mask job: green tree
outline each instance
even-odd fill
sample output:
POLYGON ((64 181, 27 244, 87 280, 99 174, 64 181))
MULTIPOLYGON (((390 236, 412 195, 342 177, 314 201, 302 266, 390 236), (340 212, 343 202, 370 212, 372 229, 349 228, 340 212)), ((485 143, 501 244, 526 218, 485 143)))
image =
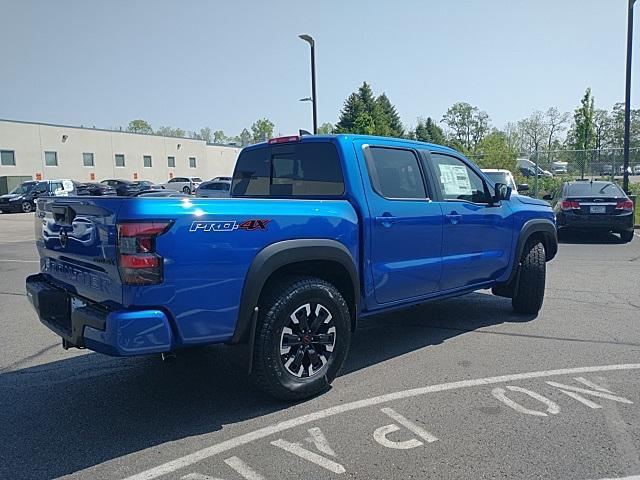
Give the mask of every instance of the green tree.
POLYGON ((238 143, 242 146, 246 146, 251 144, 252 142, 252 135, 246 128, 242 130, 242 131, 238 137, 238 143))
POLYGON ((509 146, 507 135, 503 132, 495 130, 484 137, 478 146, 478 164, 483 168, 507 169, 513 172, 517 171, 516 162, 517 152, 509 146))
POLYGON ((252 137, 253 143, 257 143, 265 141, 273 137, 273 134, 275 126, 273 122, 265 118, 255 121, 251 127, 252 137))
POLYGON ((222 130, 218 130, 213 133, 213 142, 215 143, 224 144, 222 143, 227 143, 228 139, 227 138, 222 130))
POLYGON ((354 133, 387 136, 402 136, 404 132, 399 116, 395 108, 384 94, 376 98, 371 88, 366 81, 361 86, 347 98, 342 108, 339 121, 335 126, 334 133, 354 133))
POLYGON ((445 144, 445 138, 443 130, 433 121, 431 117, 427 117, 426 121, 418 118, 418 122, 413 133, 413 137, 417 140, 425 142, 443 145, 445 144))
MULTIPOLYGON (((589 150, 594 148, 595 144, 594 115, 594 99, 592 95, 590 87, 588 87, 585 92, 581 100, 580 106, 574 111, 574 120, 573 145, 576 150, 589 150)), ((583 179, 585 172, 589 157, 589 152, 580 151, 576 158, 583 179)))
POLYGON ((452 141, 462 146, 464 151, 473 151, 483 139, 490 129, 490 119, 487 113, 465 102, 457 102, 447 110, 442 119, 442 120, 449 128, 452 141))
POLYGON ((330 134, 334 132, 334 125, 328 122, 324 122, 318 129, 318 134, 330 134))
POLYGON ((388 98, 384 92, 376 99, 382 118, 388 127, 390 136, 397 137, 404 137, 404 127, 395 107, 388 98))
POLYGON ((147 121, 141 119, 137 119, 129 122, 127 129, 128 132, 138 133, 153 134, 153 130, 151 126, 147 121))
POLYGON ((183 129, 166 126, 162 126, 155 130, 155 134, 160 136, 179 137, 185 137, 186 133, 183 129))

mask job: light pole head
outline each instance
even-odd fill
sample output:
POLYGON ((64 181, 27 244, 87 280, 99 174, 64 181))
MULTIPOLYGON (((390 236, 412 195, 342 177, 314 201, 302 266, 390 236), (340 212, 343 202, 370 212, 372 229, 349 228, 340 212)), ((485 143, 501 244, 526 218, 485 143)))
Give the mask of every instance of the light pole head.
POLYGON ((309 43, 310 46, 313 47, 315 43, 313 37, 307 34, 301 34, 300 33, 299 38, 309 43))

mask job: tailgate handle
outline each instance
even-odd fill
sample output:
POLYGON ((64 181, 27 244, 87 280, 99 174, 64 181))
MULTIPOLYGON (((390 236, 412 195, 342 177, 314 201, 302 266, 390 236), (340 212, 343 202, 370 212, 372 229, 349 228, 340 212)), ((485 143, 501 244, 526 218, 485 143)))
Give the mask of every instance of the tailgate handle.
POLYGON ((51 208, 54 218, 56 224, 65 225, 72 225, 73 220, 75 219, 76 213, 70 206, 53 205, 51 208))

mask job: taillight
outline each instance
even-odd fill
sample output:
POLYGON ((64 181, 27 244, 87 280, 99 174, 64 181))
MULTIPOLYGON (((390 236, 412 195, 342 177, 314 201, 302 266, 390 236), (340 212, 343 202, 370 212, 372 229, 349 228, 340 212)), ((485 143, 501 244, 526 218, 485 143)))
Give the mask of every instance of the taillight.
POLYGON ((618 200, 615 209, 618 210, 632 211, 633 209, 633 202, 629 199, 626 199, 622 200, 618 200))
POLYGON ((580 210, 580 204, 578 201, 572 200, 563 200, 561 203, 561 209, 565 211, 570 210, 580 210))
POLYGON ((117 225, 118 237, 118 266, 123 283, 129 285, 148 285, 161 283, 163 279, 163 266, 162 257, 156 253, 156 237, 166 232, 171 227, 171 222, 163 221, 152 221, 146 222, 121 223, 117 225))

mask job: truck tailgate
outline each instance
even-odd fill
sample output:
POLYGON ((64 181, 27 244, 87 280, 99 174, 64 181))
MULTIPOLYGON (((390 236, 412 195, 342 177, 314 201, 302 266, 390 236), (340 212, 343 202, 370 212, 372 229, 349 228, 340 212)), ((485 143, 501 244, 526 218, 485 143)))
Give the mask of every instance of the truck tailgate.
POLYGON ((116 309, 122 303, 122 286, 117 265, 116 236, 116 214, 122 203, 122 199, 114 198, 69 198, 39 199, 35 219, 35 230, 36 244, 40 255, 41 271, 51 281, 71 293, 116 309))

